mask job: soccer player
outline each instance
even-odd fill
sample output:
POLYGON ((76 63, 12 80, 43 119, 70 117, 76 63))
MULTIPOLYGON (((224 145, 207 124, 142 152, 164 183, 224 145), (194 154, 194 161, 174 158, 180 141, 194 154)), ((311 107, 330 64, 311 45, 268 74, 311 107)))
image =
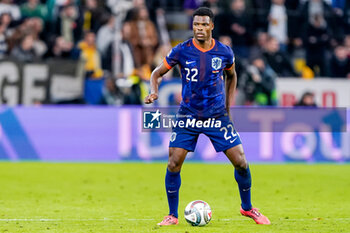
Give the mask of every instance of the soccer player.
POLYGON ((221 122, 221 127, 199 128, 200 124, 193 127, 175 127, 170 138, 168 163, 165 182, 169 208, 169 213, 159 225, 178 225, 178 212, 179 190, 181 184, 180 171, 188 151, 194 151, 199 134, 203 133, 209 137, 216 151, 223 151, 235 168, 234 176, 238 184, 241 201, 240 211, 242 215, 252 218, 257 224, 270 224, 269 219, 260 213, 257 209, 252 207, 251 200, 251 176, 248 164, 246 160, 240 138, 232 123, 229 110, 235 91, 237 80, 235 69, 235 58, 232 49, 212 38, 213 22, 213 13, 209 8, 201 7, 196 10, 193 15, 193 29, 194 37, 174 47, 164 60, 152 73, 150 82, 151 92, 145 99, 146 104, 153 103, 158 97, 158 87, 164 74, 177 64, 180 66, 182 77, 182 100, 179 111, 179 115, 189 115, 196 120, 205 120, 211 118, 221 122), (224 82, 223 71, 227 75, 224 82))

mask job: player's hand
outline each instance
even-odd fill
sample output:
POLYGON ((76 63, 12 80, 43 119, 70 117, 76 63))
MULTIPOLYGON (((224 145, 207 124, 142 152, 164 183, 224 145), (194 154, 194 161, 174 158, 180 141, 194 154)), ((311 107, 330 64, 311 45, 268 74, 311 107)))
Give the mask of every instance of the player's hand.
POLYGON ((152 93, 145 97, 145 101, 144 99, 145 104, 150 104, 154 102, 154 101, 158 99, 158 94, 154 93, 152 93))

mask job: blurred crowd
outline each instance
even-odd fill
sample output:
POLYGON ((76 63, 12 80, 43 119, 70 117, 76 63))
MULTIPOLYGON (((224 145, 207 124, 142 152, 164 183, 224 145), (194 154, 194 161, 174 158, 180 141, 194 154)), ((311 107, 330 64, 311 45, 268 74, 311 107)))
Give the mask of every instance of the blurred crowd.
MULTIPOLYGON (((167 16, 177 14, 186 16, 188 20, 185 30, 191 31, 191 15, 196 8, 203 6, 211 8, 215 15, 215 26, 213 34, 215 38, 232 47, 236 57, 236 68, 239 75, 238 85, 240 92, 238 99, 239 104, 277 105, 275 79, 286 77, 307 78, 322 77, 350 78, 350 1, 345 0, 162 0, 25 0, 0 0, 0 59, 12 58, 24 62, 33 62, 53 58, 83 60, 85 65, 86 87, 96 86, 101 88, 91 88, 95 93, 93 97, 81 101, 86 103, 115 105, 130 104, 141 104, 148 90, 146 84, 154 67, 158 65, 176 43, 170 36, 167 16)), ((165 77, 169 79, 179 77, 176 68, 165 77)), ((180 98, 174 98, 175 104, 180 98)))

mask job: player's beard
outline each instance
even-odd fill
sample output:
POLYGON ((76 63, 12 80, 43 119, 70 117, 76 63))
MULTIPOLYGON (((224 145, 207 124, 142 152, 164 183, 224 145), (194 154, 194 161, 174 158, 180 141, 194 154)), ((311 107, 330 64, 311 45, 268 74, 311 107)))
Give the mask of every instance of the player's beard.
POLYGON ((203 43, 208 39, 206 35, 202 34, 204 36, 198 37, 200 36, 196 35, 196 38, 198 42, 203 43))
POLYGON ((204 38, 197 38, 197 41, 201 43, 203 43, 207 40, 204 38))

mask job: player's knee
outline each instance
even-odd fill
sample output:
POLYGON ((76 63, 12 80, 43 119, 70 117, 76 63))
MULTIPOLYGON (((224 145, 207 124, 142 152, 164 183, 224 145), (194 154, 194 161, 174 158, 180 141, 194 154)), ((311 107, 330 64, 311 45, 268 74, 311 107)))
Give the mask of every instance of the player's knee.
POLYGON ((239 152, 239 156, 237 156, 238 159, 237 160, 235 164, 234 163, 235 168, 239 170, 243 170, 247 169, 248 165, 248 163, 246 159, 245 160, 245 155, 243 151, 241 152, 239 152))
POLYGON ((183 151, 175 148, 169 148, 169 155, 168 166, 168 170, 171 172, 179 172, 181 169, 182 164, 185 157, 187 153, 187 151, 183 151))
POLYGON ((181 169, 181 165, 178 161, 174 160, 169 160, 168 163, 168 170, 171 172, 179 172, 181 169))
POLYGON ((248 163, 245 161, 235 166, 235 169, 240 170, 246 170, 248 166, 248 163))

